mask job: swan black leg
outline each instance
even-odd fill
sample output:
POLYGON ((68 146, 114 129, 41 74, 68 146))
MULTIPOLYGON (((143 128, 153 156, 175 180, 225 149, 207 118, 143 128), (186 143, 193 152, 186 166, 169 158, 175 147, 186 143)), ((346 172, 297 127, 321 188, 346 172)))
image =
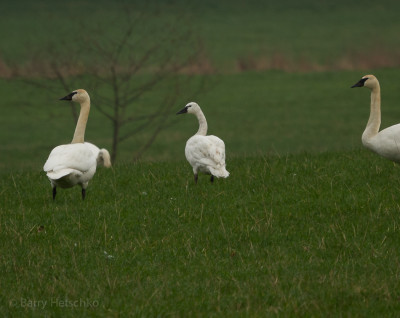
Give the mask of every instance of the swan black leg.
POLYGON ((84 200, 86 195, 86 191, 83 187, 82 189, 82 200, 84 200))
POLYGON ((198 174, 196 174, 198 173, 194 174, 194 178, 195 184, 197 184, 198 178, 198 174))
POLYGON ((57 190, 56 192, 56 187, 53 187, 52 195, 53 199, 54 202, 56 196, 57 190))
POLYGON ((214 181, 214 177, 215 176, 211 175, 210 182, 213 183, 214 181))

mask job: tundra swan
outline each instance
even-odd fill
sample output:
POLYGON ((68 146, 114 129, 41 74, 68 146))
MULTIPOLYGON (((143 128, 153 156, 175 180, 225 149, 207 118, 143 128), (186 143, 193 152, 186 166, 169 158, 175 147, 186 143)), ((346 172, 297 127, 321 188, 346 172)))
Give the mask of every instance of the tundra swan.
POLYGON ((101 165, 107 168, 111 167, 111 160, 110 155, 107 149, 104 148, 100 149, 95 145, 91 143, 87 142, 83 143, 88 146, 92 151, 95 154, 97 162, 97 165, 101 165))
POLYGON ((362 142, 364 146, 383 157, 398 163, 400 163, 400 124, 393 125, 383 130, 379 131, 381 120, 381 97, 379 81, 377 79, 374 75, 365 75, 355 84, 351 87, 368 87, 371 91, 371 95, 370 116, 366 127, 362 135, 362 142))
POLYGON ((229 172, 226 170, 225 157, 225 143, 219 138, 212 135, 207 135, 207 128, 208 128, 206 119, 199 105, 194 102, 190 102, 181 110, 176 115, 187 113, 193 114, 197 117, 199 124, 199 129, 195 135, 188 139, 185 149, 185 154, 186 158, 193 168, 194 178, 195 183, 197 184, 198 176, 198 172, 202 172, 206 174, 211 174, 210 182, 214 182, 214 177, 221 177, 225 178, 229 176, 229 172))
POLYGON ((79 89, 60 99, 63 100, 78 102, 81 106, 80 113, 73 138, 71 144, 61 145, 54 148, 51 152, 43 168, 46 173, 51 183, 53 190, 53 200, 56 198, 56 187, 69 188, 79 184, 82 189, 82 199, 85 199, 86 191, 89 182, 96 172, 96 165, 97 155, 92 151, 91 147, 84 143, 84 136, 90 108, 90 98, 87 92, 83 89, 79 89))

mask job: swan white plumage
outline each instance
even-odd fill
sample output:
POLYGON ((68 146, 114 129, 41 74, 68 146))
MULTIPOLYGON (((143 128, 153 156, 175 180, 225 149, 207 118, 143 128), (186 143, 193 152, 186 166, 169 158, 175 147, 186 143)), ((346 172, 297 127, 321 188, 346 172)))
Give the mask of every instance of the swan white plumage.
POLYGON ((362 142, 365 147, 382 156, 383 157, 398 163, 400 163, 400 124, 394 125, 380 131, 379 130, 381 122, 381 100, 380 85, 378 79, 373 75, 365 75, 355 84, 351 87, 366 87, 370 89, 371 93, 370 116, 366 127, 362 135, 362 142))
POLYGON ((225 143, 219 138, 212 135, 207 135, 207 130, 208 128, 206 119, 199 105, 194 102, 190 102, 180 111, 176 114, 182 114, 187 113, 194 114, 197 118, 199 122, 199 128, 196 134, 187 141, 185 149, 185 155, 188 161, 191 165, 193 169, 195 183, 197 183, 198 177, 198 173, 201 172, 207 174, 211 174, 211 178, 210 181, 213 182, 214 176, 218 178, 220 177, 227 178, 230 173, 226 170, 225 157, 225 143))
POLYGON ((97 162, 97 165, 101 165, 107 168, 111 167, 111 158, 109 153, 107 149, 103 148, 101 149, 95 145, 91 143, 87 142, 83 143, 88 146, 92 151, 95 154, 97 162))
POLYGON ((54 148, 51 152, 43 168, 46 173, 51 183, 53 190, 53 200, 56 198, 56 187, 69 188, 79 184, 82 189, 82 199, 84 199, 86 194, 86 190, 88 183, 92 178, 96 171, 97 155, 92 151, 91 147, 84 143, 84 137, 90 109, 90 98, 87 92, 83 89, 79 89, 60 99, 77 102, 81 105, 80 113, 73 138, 71 144, 61 145, 54 148))

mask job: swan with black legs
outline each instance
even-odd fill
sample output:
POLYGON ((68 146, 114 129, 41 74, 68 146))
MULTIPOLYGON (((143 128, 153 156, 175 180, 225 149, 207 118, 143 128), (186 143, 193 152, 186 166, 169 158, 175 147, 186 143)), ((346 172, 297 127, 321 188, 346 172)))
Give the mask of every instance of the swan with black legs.
POLYGON ((207 135, 207 130, 208 128, 206 119, 199 105, 194 102, 190 102, 180 111, 176 114, 184 114, 186 113, 193 114, 197 117, 199 124, 199 128, 196 134, 187 141, 185 149, 185 155, 188 161, 191 165, 193 169, 195 183, 197 184, 198 174, 200 172, 211 175, 210 181, 214 182, 214 176, 218 178, 227 178, 230 173, 226 170, 225 157, 225 143, 219 138, 212 135, 207 135))
POLYGON ((89 182, 93 177, 96 171, 97 155, 92 151, 91 147, 84 143, 84 137, 90 109, 90 98, 87 92, 82 89, 78 89, 59 100, 73 101, 80 104, 80 112, 73 139, 71 143, 55 147, 51 152, 43 168, 50 180, 53 191, 53 200, 55 199, 57 191, 57 187, 64 188, 69 188, 79 184, 82 189, 82 199, 85 199, 87 186, 89 182))

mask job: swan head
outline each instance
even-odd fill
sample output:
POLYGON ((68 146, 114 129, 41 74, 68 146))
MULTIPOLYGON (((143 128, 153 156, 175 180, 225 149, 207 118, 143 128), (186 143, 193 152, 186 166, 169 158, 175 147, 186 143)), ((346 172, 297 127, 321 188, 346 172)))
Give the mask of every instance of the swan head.
POLYGON ((102 148, 99 152, 97 159, 97 164, 103 165, 104 167, 108 168, 112 166, 111 161, 110 155, 108 151, 104 148, 102 148))
POLYGON ((87 92, 83 89, 78 89, 74 91, 62 98, 60 98, 60 100, 64 100, 77 102, 82 104, 84 102, 88 100, 90 100, 90 98, 87 92))
POLYGON ((196 113, 200 110, 200 106, 197 103, 193 102, 189 102, 184 108, 178 112, 177 111, 177 116, 178 114, 191 113, 196 113))
POLYGON ((359 87, 366 87, 372 89, 380 85, 377 79, 374 75, 365 75, 355 84, 350 88, 359 87))

